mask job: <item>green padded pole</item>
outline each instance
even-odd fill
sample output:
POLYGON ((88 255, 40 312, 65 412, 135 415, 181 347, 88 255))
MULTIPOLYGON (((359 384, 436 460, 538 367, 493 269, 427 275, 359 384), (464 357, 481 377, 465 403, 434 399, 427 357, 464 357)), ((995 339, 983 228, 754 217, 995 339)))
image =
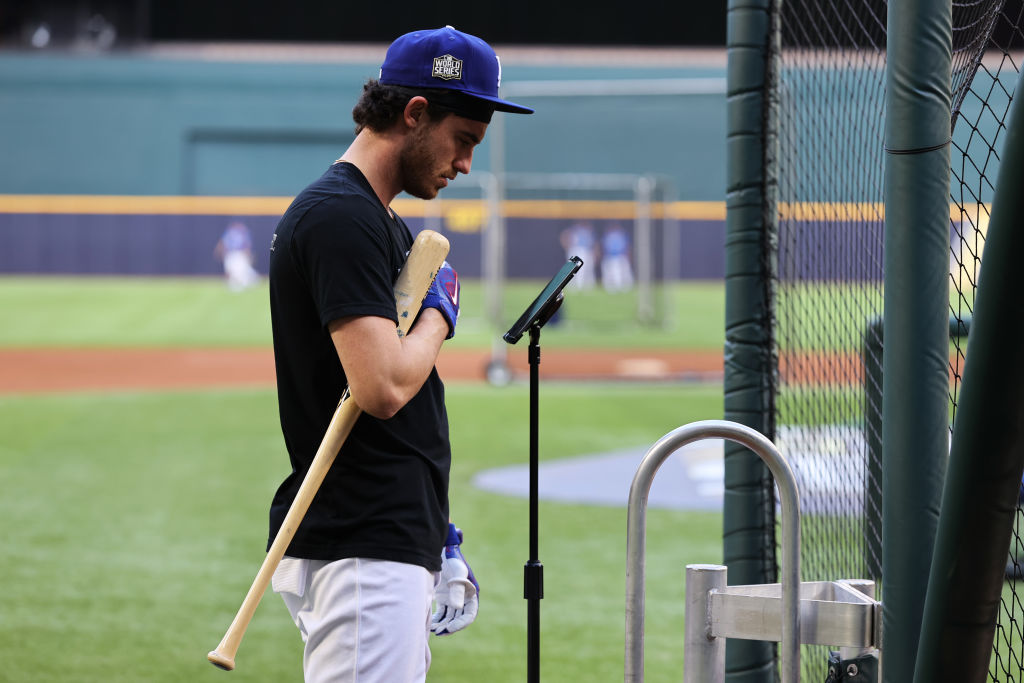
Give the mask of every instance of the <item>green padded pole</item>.
POLYGON ((882 546, 881 541, 882 519, 882 488, 880 484, 883 480, 882 455, 883 333, 883 320, 880 316, 872 319, 865 329, 861 348, 864 371, 863 385, 864 435, 866 447, 866 466, 863 496, 864 515, 862 522, 863 538, 865 546, 863 575, 858 578, 866 578, 880 583, 882 575, 882 546))
POLYGON ((882 538, 883 682, 904 683, 912 679, 925 598, 929 562, 932 556, 948 450, 949 162, 952 10, 950 0, 906 0, 888 3, 886 87, 885 252, 882 467, 883 507, 882 538))
MULTIPOLYGON (((724 418, 749 426, 773 439, 772 385, 775 368, 772 341, 772 259, 774 255, 775 185, 773 172, 767 159, 773 155, 774 136, 768 93, 772 85, 772 25, 770 0, 730 0, 728 7, 728 76, 727 95, 728 129, 727 149, 726 288, 725 395, 724 418)), ((739 445, 727 440, 725 447, 725 491, 723 509, 723 559, 728 568, 728 582, 733 585, 775 582, 774 497, 770 472, 756 455, 739 445)), ((769 642, 731 639, 726 644, 726 680, 732 683, 761 683, 775 680, 775 645, 769 642)))
POLYGON ((988 672, 1024 462, 1024 299, 1024 273, 1020 267, 1024 251, 1024 105, 1019 99, 1024 92, 1024 74, 1018 81, 997 181, 970 330, 938 535, 931 570, 914 682, 946 680, 968 683, 988 681, 988 672))
MULTIPOLYGON (((865 547, 864 577, 880 582, 882 553, 880 534, 882 526, 882 491, 878 483, 882 481, 882 394, 883 320, 879 317, 871 320, 865 329, 862 347, 862 361, 864 369, 864 396, 865 434, 867 469, 864 482, 864 513, 863 528, 865 547)), ((956 318, 950 316, 949 321, 949 339, 966 337, 970 331, 971 316, 956 318)))

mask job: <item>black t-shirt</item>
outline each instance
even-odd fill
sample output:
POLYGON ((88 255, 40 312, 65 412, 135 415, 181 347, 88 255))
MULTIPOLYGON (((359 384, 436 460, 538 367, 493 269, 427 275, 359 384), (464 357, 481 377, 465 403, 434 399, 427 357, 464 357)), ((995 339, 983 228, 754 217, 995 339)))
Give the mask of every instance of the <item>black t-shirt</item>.
MULTIPOLYGON (((348 381, 327 328, 330 321, 347 316, 380 316, 398 323, 393 286, 414 239, 402 219, 387 212, 360 171, 349 163, 335 163, 315 182, 298 195, 279 222, 270 249, 270 297, 280 420, 293 471, 279 487, 270 508, 270 540, 274 538, 319 446, 348 381)), ((361 556, 410 563, 437 572, 448 523, 448 488, 450 453, 443 384, 434 368, 420 392, 391 419, 381 420, 364 413, 357 419, 286 553, 292 557, 327 560, 361 556)))

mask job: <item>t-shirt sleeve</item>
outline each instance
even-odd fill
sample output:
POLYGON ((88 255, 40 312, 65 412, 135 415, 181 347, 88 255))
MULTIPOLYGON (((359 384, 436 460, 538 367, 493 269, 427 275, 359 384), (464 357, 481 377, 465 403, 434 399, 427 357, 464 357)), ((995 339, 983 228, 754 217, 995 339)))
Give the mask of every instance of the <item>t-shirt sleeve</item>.
POLYGON ((366 200, 359 197, 344 197, 324 200, 309 210, 295 229, 296 258, 301 261, 300 270, 304 272, 322 323, 326 327, 331 321, 348 316, 377 316, 387 318, 398 324, 393 289, 394 276, 390 255, 392 251, 387 227, 366 200))

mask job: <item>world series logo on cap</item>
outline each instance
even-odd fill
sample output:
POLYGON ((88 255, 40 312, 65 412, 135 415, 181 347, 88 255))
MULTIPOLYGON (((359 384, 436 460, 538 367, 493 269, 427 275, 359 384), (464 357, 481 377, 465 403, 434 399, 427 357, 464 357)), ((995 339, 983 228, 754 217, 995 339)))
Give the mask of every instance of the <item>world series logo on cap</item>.
POLYGON ((444 55, 433 59, 433 64, 432 77, 439 78, 446 80, 456 80, 462 78, 462 69, 463 61, 454 57, 448 53, 444 55))

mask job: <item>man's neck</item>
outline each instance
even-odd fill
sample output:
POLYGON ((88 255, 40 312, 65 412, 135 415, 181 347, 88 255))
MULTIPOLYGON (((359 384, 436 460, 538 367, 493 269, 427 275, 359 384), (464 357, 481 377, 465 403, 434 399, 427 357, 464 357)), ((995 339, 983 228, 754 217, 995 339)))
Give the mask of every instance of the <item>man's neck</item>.
POLYGON ((397 166, 397 147, 395 138, 374 132, 369 129, 364 129, 358 135, 338 161, 351 163, 361 171, 382 204, 390 212, 390 203, 402 189, 398 185, 396 170, 397 166))

